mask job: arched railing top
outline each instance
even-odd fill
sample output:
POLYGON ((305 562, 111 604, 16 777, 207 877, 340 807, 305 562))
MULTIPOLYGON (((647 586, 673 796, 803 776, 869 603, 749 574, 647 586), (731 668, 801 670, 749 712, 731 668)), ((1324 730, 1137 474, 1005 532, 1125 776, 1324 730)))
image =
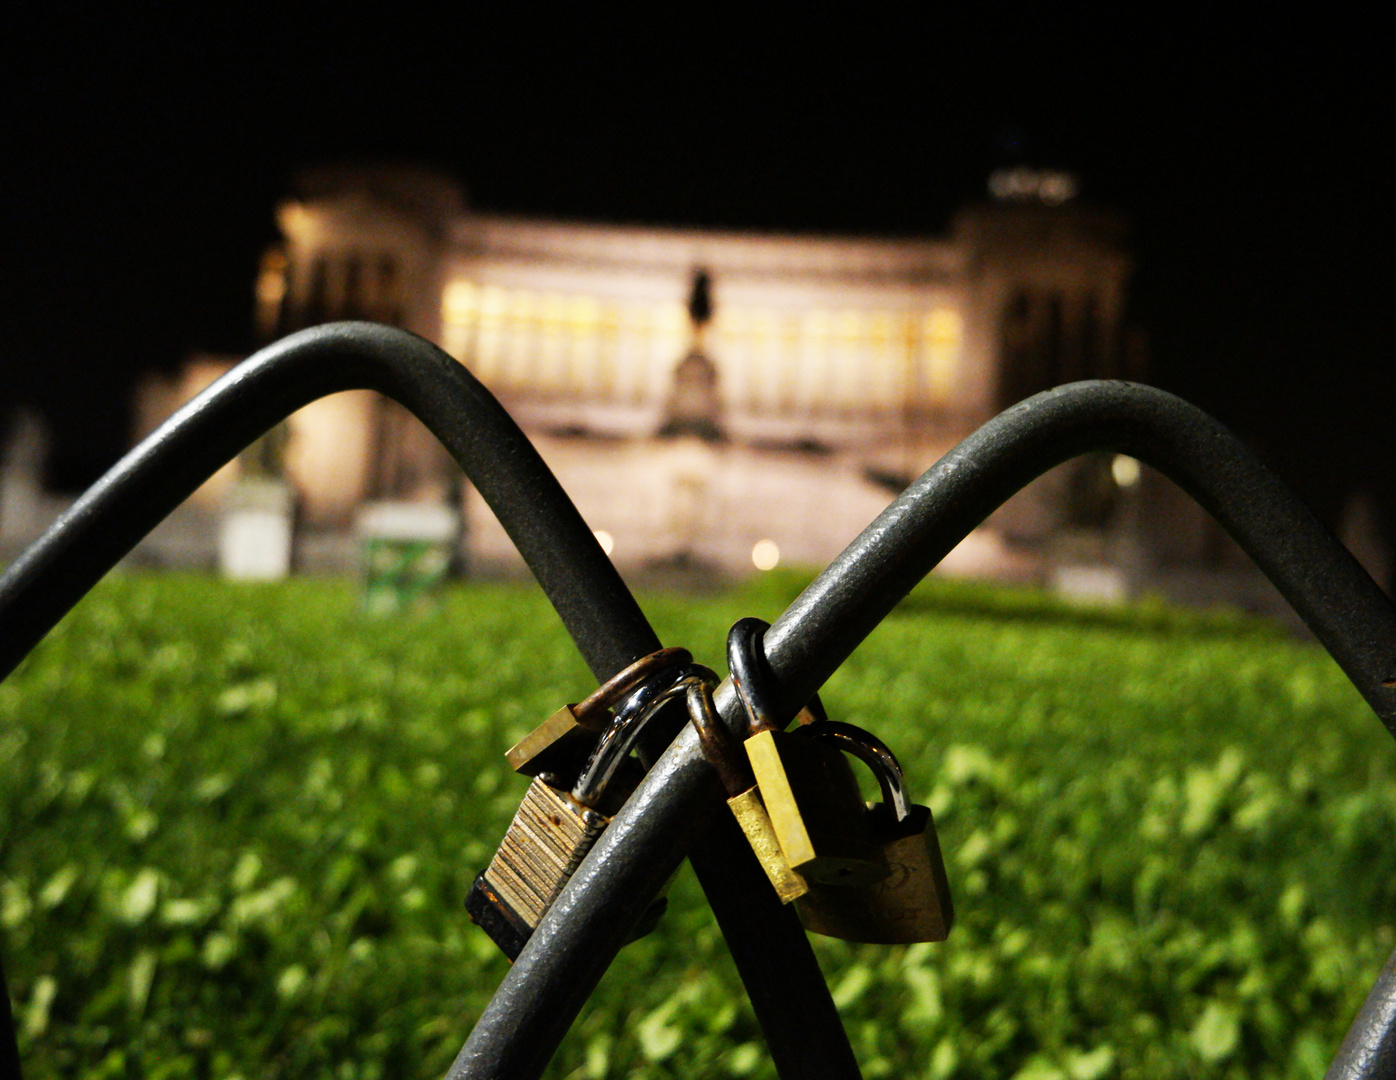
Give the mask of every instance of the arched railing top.
MULTIPOLYGON (((791 717, 920 579, 1009 496, 1054 465, 1085 452, 1112 449, 1138 457, 1179 483, 1230 532, 1303 618, 1391 731, 1396 725, 1396 609, 1363 569, 1286 486, 1225 427, 1197 408, 1166 392, 1133 383, 1088 380, 1039 394, 997 416, 958 445, 889 505, 793 603, 764 636, 765 654, 777 682, 776 709, 791 717)), ((680 733, 590 852, 511 969, 455 1063, 449 1080, 539 1074, 561 1035, 621 944, 617 927, 632 926, 668 873, 660 853, 692 842, 693 814, 707 783, 708 769, 693 731, 680 733)), ((735 731, 743 714, 729 681, 719 688, 716 704, 735 731)))
POLYGON ((1225 427, 1195 406, 1156 388, 1127 382, 1086 380, 1033 396, 989 421, 937 462, 876 518, 791 606, 766 635, 766 650, 788 693, 787 707, 808 697, 884 617, 965 535, 1024 485, 1053 466, 1082 453, 1111 449, 1139 458, 1177 482, 1230 533, 1322 642, 1389 730, 1396 736, 1396 608, 1361 566, 1284 483, 1225 427))
POLYGON ((499 519, 555 607, 593 673, 602 680, 660 645, 652 629, 579 513, 533 447, 495 398, 460 364, 429 342, 403 331, 368 323, 338 323, 306 330, 267 347, 188 403, 95 484, 0 579, 0 678, 4 677, 70 608, 148 532, 213 473, 256 438, 302 406, 328 394, 349 389, 374 389, 404 404, 442 441, 499 519))

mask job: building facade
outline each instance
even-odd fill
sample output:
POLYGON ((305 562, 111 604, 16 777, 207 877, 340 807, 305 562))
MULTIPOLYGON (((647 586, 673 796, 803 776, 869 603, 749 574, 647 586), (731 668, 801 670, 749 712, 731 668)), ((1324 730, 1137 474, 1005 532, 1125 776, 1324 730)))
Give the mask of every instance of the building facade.
MULTIPOLYGON (((432 172, 371 167, 309 170, 277 212, 282 240, 265 258, 256 287, 258 329, 266 341, 320 321, 362 318, 398 325, 436 342, 490 388, 530 436, 620 565, 691 563, 731 571, 751 568, 757 544, 785 563, 827 564, 901 488, 979 424, 1028 394, 1074 379, 1142 375, 1122 328, 1130 261, 1119 216, 1073 201, 1070 177, 1022 170, 994 177, 999 198, 960 211, 945 238, 900 238, 797 235, 537 220, 475 212, 454 183, 432 172)), ((290 421, 283 468, 298 492, 302 525, 311 533, 345 530, 367 500, 443 501, 460 497, 442 450, 401 408, 365 392, 338 395, 305 409, 290 421)), ((965 571, 1021 576, 1040 573, 1044 544, 1082 516, 1071 504, 1081 483, 1059 475, 1009 505, 951 558, 965 571)), ((478 498, 465 492, 466 544, 476 562, 508 562, 513 550, 478 498)), ((185 389, 166 387, 166 399, 183 398, 185 389)), ((150 422, 168 409, 147 406, 150 422)))

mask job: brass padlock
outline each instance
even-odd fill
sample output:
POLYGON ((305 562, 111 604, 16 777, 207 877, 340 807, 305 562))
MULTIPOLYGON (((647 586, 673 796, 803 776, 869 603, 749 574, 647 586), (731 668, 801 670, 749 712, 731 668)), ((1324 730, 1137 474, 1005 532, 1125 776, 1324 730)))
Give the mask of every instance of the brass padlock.
POLYGON ((880 846, 871 832, 858 783, 843 753, 826 740, 804 738, 808 723, 790 732, 779 730, 768 707, 761 641, 768 624, 750 617, 734 624, 727 641, 729 669, 751 725, 744 744, 762 799, 783 852, 792 869, 809 883, 869 884, 886 878, 890 871, 880 846))
POLYGON ((534 776, 549 772, 556 782, 572 782, 593 751, 598 737, 609 725, 611 708, 645 681, 665 669, 691 663, 691 654, 684 648, 666 648, 642 657, 608 680, 581 702, 564 705, 505 753, 511 767, 521 775, 534 776))
POLYGON ((882 803, 868 804, 867 815, 872 830, 880 840, 892 873, 881 882, 862 886, 817 885, 797 901, 796 910, 806 928, 813 932, 855 942, 886 944, 944 941, 953 923, 953 904, 934 822, 928 807, 911 804, 906 795, 902 768, 890 750, 873 735, 853 725, 824 719, 803 727, 800 734, 843 749, 866 762, 877 777, 883 796, 882 803))
MULTIPOLYGON (((668 701, 686 692, 690 680, 703 678, 693 673, 693 665, 667 666, 632 691, 598 741, 571 789, 558 786, 550 773, 534 777, 492 861, 474 880, 465 906, 470 917, 487 932, 511 960, 515 959, 575 870, 637 784, 644 771, 629 753, 647 723, 668 701)), ((660 897, 644 915, 632 936, 640 936, 652 929, 666 902, 660 897)))
POLYGON ((747 761, 716 712, 709 687, 700 684, 690 686, 688 692, 689 717, 697 732, 704 754, 728 793, 727 803, 782 903, 788 903, 808 892, 810 886, 792 869, 779 844, 747 761))

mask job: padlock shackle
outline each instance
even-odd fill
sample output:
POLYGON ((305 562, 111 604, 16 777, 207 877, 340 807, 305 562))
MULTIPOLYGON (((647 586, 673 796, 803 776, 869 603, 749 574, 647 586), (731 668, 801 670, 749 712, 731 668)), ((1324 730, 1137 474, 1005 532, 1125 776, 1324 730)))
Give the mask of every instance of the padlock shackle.
POLYGON ((769 708, 768 677, 760 669, 764 659, 763 637, 770 624, 753 617, 747 617, 737 621, 730 629, 727 640, 727 660, 732 681, 748 718, 747 737, 766 731, 780 730, 769 708))
POLYGON ((717 774, 729 797, 740 795, 754 787, 756 783, 745 754, 741 752, 730 731, 717 714, 710 687, 701 682, 689 684, 687 691, 687 702, 690 720, 697 732, 704 756, 717 774))
POLYGON ((801 723, 807 724, 812 722, 825 721, 829 719, 827 712, 824 707, 818 693, 815 693, 806 704, 796 718, 797 722, 800 722, 800 716, 805 713, 809 713, 809 719, 801 723))
POLYGON ((802 726, 799 731, 808 737, 825 739, 833 743, 841 750, 858 758, 870 767, 879 784, 885 804, 891 809, 897 824, 905 823, 911 815, 911 804, 906 794, 903 770, 893 752, 883 742, 866 730, 852 724, 825 718, 802 726))
POLYGON ((663 648, 645 656, 626 667, 606 681, 573 708, 573 713, 578 723, 600 730, 604 727, 604 716, 593 717, 593 713, 604 713, 657 672, 670 667, 693 662, 691 653, 685 648, 663 648))
POLYGON ((594 807, 649 721, 666 704, 686 691, 694 683, 716 686, 719 680, 715 673, 701 665, 689 663, 666 668, 656 673, 636 689, 619 709, 615 719, 603 733, 572 790, 572 797, 585 806, 594 807))
MULTIPOLYGON (((728 664, 734 686, 744 707, 748 721, 746 736, 780 729, 769 707, 768 677, 762 670, 764 655, 763 638, 770 625, 754 617, 740 619, 729 631, 727 646, 728 664)), ((801 711, 808 711, 810 718, 803 723, 829 719, 816 692, 801 711)))

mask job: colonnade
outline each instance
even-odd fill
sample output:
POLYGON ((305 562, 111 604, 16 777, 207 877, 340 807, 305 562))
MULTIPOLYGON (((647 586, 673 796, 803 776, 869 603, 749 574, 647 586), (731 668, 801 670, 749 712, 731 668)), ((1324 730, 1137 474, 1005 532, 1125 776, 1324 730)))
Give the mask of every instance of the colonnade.
POLYGON ((1113 294, 1090 287, 1067 288, 1021 287, 1009 294, 1003 307, 999 328, 1000 346, 998 401, 1000 409, 1050 387, 1086 378, 1131 377, 1133 373, 1124 370, 1116 329, 1118 321, 1118 300, 1113 294))
MULTIPOLYGON (((923 308, 780 308, 723 302, 706 332, 704 347, 717 366, 725 408, 752 413, 871 413, 948 405, 954 398, 963 342, 963 319, 953 301, 946 299, 923 308)), ((445 290, 442 313, 443 346, 503 396, 581 398, 599 402, 641 404, 661 402, 667 396, 674 367, 690 346, 692 331, 680 302, 650 302, 485 285, 457 278, 445 290)))

